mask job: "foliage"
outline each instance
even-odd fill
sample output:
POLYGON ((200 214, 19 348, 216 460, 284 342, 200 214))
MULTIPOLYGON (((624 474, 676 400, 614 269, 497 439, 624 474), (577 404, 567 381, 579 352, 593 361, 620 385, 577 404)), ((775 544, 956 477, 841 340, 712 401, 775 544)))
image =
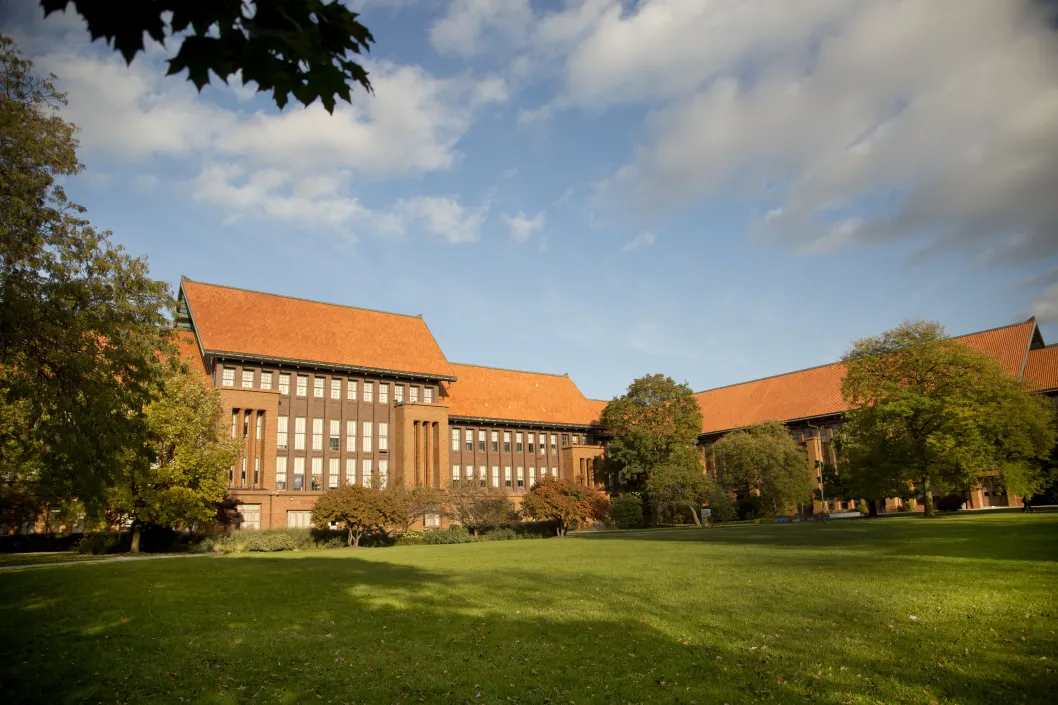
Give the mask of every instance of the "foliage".
POLYGON ((161 0, 116 7, 108 0, 40 0, 46 14, 63 10, 72 2, 77 13, 85 19, 92 39, 104 38, 129 64, 144 47, 144 34, 163 45, 168 36, 182 36, 177 53, 168 60, 168 76, 187 70, 189 79, 200 91, 210 80, 211 71, 222 80, 240 76, 243 84, 256 83, 258 92, 271 91, 277 107, 284 108, 290 94, 307 106, 318 98, 328 112, 332 112, 337 98, 350 101, 350 82, 355 82, 371 92, 367 71, 351 57, 367 51, 375 40, 369 31, 343 3, 324 0, 256 0, 244 2, 194 2, 190 0, 161 0))
POLYGON ((949 494, 938 498, 935 504, 935 509, 938 511, 956 511, 960 510, 965 500, 961 494, 949 494))
POLYGON ((404 507, 397 493, 373 487, 365 487, 354 484, 348 484, 326 492, 318 498, 312 510, 311 522, 320 528, 332 522, 344 523, 349 536, 347 542, 349 546, 359 547, 361 539, 367 532, 383 532, 390 526, 405 524, 404 507))
POLYGON ((430 530, 426 532, 423 538, 423 543, 429 545, 438 545, 470 543, 473 539, 470 533, 466 527, 461 525, 452 525, 448 529, 440 530, 430 530))
POLYGON ((720 486, 712 477, 707 477, 708 491, 706 501, 707 505, 712 511, 712 518, 714 522, 721 522, 732 521, 738 518, 738 512, 730 490, 720 486))
POLYGON ((616 469, 620 479, 634 489, 643 489, 651 473, 689 448, 693 449, 702 426, 701 410, 688 384, 678 384, 669 377, 658 374, 641 377, 632 382, 625 394, 612 400, 602 412, 602 423, 613 434, 608 446, 609 463, 616 469))
POLYGON ((485 535, 486 540, 491 541, 496 541, 515 540, 522 538, 514 529, 507 527, 489 530, 485 535))
POLYGON ((643 506, 642 499, 635 493, 625 493, 611 499, 611 515, 617 528, 626 530, 643 527, 643 506))
POLYGON ((509 497, 505 492, 497 488, 483 487, 473 481, 454 481, 445 495, 445 513, 448 518, 462 525, 475 535, 490 528, 507 526, 517 521, 517 514, 509 497))
POLYGON ((548 476, 538 481, 522 499, 521 508, 522 515, 529 518, 544 520, 549 519, 558 522, 557 535, 564 536, 573 522, 584 522, 590 519, 605 519, 609 512, 609 502, 604 494, 593 488, 586 487, 570 479, 558 479, 548 476))
POLYGON ((990 357, 946 336, 939 323, 907 322, 881 335, 856 341, 844 357, 847 370, 842 393, 850 407, 842 431, 842 469, 867 498, 899 496, 899 488, 914 485, 923 500, 926 517, 934 515, 933 494, 967 489, 985 472, 996 471, 1010 494, 1026 495, 1043 488, 1043 466, 1056 443, 1055 410, 1047 399, 1029 392, 990 357))
POLYGON ((243 543, 244 550, 251 552, 271 552, 297 550, 298 542, 288 533, 281 531, 264 531, 260 532, 249 532, 243 543))
POLYGON ((699 512, 703 504, 708 500, 712 483, 704 476, 704 464, 701 456, 695 447, 687 446, 675 447, 667 460, 653 470, 648 476, 646 487, 649 496, 656 506, 672 511, 683 508, 688 509, 696 525, 700 526, 699 512))
POLYGON ((139 552, 139 528, 146 524, 168 527, 194 527, 214 521, 226 496, 227 472, 237 461, 242 449, 241 439, 228 438, 220 431, 223 408, 218 390, 212 389, 202 378, 174 357, 170 361, 155 397, 144 409, 147 429, 147 452, 133 454, 122 469, 123 473, 108 493, 108 511, 113 521, 130 520, 133 527, 130 551, 139 552))
POLYGON ((85 534, 77 533, 58 535, 53 533, 17 534, 0 535, 0 553, 24 553, 66 551, 75 549, 85 534))
POLYGON ((747 497, 738 500, 735 509, 736 515, 738 520, 743 520, 758 519, 766 515, 761 506, 761 501, 759 497, 747 497))
POLYGON ((146 420, 142 412, 164 359, 158 352, 170 349, 163 312, 171 302, 167 284, 149 279, 146 259, 134 259, 79 217, 83 209, 69 202, 57 179, 81 172, 75 151, 74 127, 58 115, 66 98, 54 88, 55 76, 34 76, 32 63, 22 58, 12 41, 0 34, 0 207, 0 472, 9 482, 2 494, 6 502, 19 499, 30 503, 30 513, 77 497, 91 510, 101 508, 106 491, 130 455, 145 452, 146 420))
POLYGON ((78 552, 84 554, 105 554, 122 552, 125 545, 120 535, 116 533, 110 533, 105 532, 101 533, 86 533, 77 546, 78 552))
POLYGON ((717 462, 717 481, 724 489, 739 493, 743 497, 755 496, 759 503, 759 515, 776 515, 796 512, 798 504, 809 501, 812 494, 812 479, 805 450, 796 443, 782 423, 771 421, 743 430, 731 432, 715 443, 713 448, 717 462))
POLYGON ((857 511, 864 515, 870 515, 870 509, 869 505, 865 502, 861 501, 857 507, 857 511))
POLYGON ((405 518, 405 534, 409 530, 412 524, 423 519, 428 514, 443 514, 445 496, 442 490, 427 486, 419 486, 409 490, 399 484, 390 489, 398 501, 403 505, 405 518))

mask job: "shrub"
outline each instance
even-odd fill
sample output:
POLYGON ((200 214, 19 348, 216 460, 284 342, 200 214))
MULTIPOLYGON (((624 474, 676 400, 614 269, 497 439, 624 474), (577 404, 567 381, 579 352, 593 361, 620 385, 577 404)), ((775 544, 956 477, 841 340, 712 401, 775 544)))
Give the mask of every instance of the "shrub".
POLYGON ((897 508, 897 512, 909 512, 910 510, 906 504, 902 504, 897 508))
POLYGON ((721 522, 732 521, 738 518, 738 512, 730 492, 716 484, 712 483, 708 498, 708 505, 712 512, 712 517, 714 522, 721 522))
POLYGON ((545 521, 523 522, 514 524, 510 527, 520 538, 547 538, 556 536, 559 528, 559 522, 555 520, 549 520, 545 521))
POLYGON ((420 530, 408 530, 400 534, 395 540, 395 545, 423 545, 425 542, 425 536, 427 532, 420 530))
POLYGON ((611 513, 616 527, 625 530, 642 527, 643 523, 643 509, 641 497, 627 493, 611 499, 611 513))
POLYGON ((950 494, 939 498, 936 502, 936 509, 939 511, 956 511, 960 510, 965 500, 961 495, 955 494, 950 494))
POLYGON ((469 532, 463 525, 454 525, 445 530, 433 530, 425 532, 423 543, 430 545, 469 543, 473 540, 469 532))
POLYGON ((759 498, 752 497, 745 499, 739 500, 737 504, 737 516, 739 520, 756 519, 762 517, 761 504, 759 498))
POLYGON ((858 511, 865 516, 870 514, 870 509, 867 503, 861 501, 857 508, 857 512, 858 511))
POLYGON ((78 552, 84 554, 104 554, 117 553, 122 551, 124 547, 124 543, 120 534, 114 533, 90 533, 84 535, 77 547, 78 552))
POLYGON ((17 534, 0 536, 0 553, 21 553, 63 551, 75 550, 85 534, 80 533, 60 535, 50 534, 17 534))
POLYGON ((519 538, 519 536, 513 529, 506 527, 502 528, 494 529, 485 534, 485 540, 492 541, 515 540, 519 538))

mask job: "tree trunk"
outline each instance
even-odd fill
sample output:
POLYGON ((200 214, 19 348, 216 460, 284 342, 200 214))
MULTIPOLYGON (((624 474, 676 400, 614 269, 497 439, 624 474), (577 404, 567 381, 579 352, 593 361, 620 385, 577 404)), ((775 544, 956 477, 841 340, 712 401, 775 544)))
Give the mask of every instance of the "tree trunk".
POLYGON ((928 476, 923 476, 923 493, 924 515, 926 517, 934 517, 935 515, 930 482, 928 476))
POLYGON ((360 539, 361 539, 362 533, 359 532, 354 535, 354 540, 353 547, 358 548, 360 539))
POLYGON ((133 522, 130 546, 130 553, 135 554, 140 553, 140 543, 142 524, 137 520, 133 522))
POLYGON ((701 528, 702 526, 699 516, 700 509, 696 508, 693 504, 688 504, 689 509, 690 508, 692 516, 694 520, 696 527, 701 528))
POLYGON ((347 546, 352 548, 353 544, 353 532, 352 528, 348 528, 347 546))
POLYGON ((867 502, 869 510, 868 517, 877 517, 878 513, 877 500, 872 499, 867 502))

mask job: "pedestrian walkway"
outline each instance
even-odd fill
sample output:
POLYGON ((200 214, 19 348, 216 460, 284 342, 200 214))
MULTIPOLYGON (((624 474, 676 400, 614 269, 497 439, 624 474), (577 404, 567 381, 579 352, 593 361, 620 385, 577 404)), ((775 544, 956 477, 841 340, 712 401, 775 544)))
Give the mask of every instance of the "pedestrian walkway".
POLYGON ((0 567, 0 572, 29 569, 59 567, 75 565, 91 565, 108 564, 118 562, 129 562, 161 559, 210 557, 218 554, 205 553, 195 554, 184 553, 179 554, 142 555, 138 556, 117 556, 113 558, 88 560, 61 561, 20 565, 6 566, 0 567))

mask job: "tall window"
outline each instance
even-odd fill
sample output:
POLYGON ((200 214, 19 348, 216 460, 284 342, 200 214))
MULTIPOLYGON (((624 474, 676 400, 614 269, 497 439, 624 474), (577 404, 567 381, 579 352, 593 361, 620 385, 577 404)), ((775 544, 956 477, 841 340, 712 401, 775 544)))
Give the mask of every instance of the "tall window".
POLYGON ((272 386, 273 372, 261 372, 261 390, 271 390, 272 386))
POLYGON ((258 486, 260 482, 260 470, 261 460, 259 456, 255 457, 254 466, 253 483, 252 483, 254 487, 258 486))
POLYGON ((293 489, 296 491, 304 490, 305 458, 302 457, 294 457, 294 470, 293 489))
POLYGON ((362 462, 362 485, 365 487, 370 487, 373 473, 373 464, 372 459, 364 459, 362 462))
POLYGON ((519 466, 517 469, 517 488, 521 489, 524 488, 524 481, 525 477, 524 472, 524 467, 519 466))
POLYGON ((492 487, 497 488, 499 487, 499 466, 492 466, 491 471, 492 487))
POLYGON ((336 378, 332 378, 330 388, 330 398, 333 400, 340 400, 341 394, 341 380, 336 378))
POLYGON ((487 487, 487 468, 484 466, 479 466, 478 471, 478 478, 480 487, 487 487))
POLYGON ((356 451, 356 420, 348 420, 346 427, 346 452, 352 453, 356 451))
POLYGON ((229 387, 234 386, 235 374, 235 368, 224 367, 222 371, 222 386, 229 387))
POLYGON ((534 442, 535 438, 535 434, 531 433, 527 433, 527 451, 530 455, 535 453, 535 444, 534 442))
POLYGON ((379 474, 379 485, 380 489, 386 489, 388 484, 388 459, 380 459, 378 468, 379 474))
POLYGON ((286 490, 287 460, 287 456, 279 456, 276 460, 276 490, 286 490))
POLYGON ((288 425, 289 417, 283 416, 277 417, 277 448, 282 449, 287 449, 288 429, 288 425))
POLYGON ((338 451, 340 448, 340 419, 331 419, 329 423, 329 449, 333 451, 338 451))
POLYGON ((433 387, 425 387, 424 390, 424 400, 423 398, 424 403, 429 404, 433 403, 433 387))
POLYGON ((288 528, 309 528, 311 524, 311 511, 307 511, 299 510, 297 511, 287 510, 287 522, 288 528))
POLYGON ((517 432, 515 436, 515 452, 520 454, 523 450, 523 435, 521 432, 517 432))
POLYGON ((404 385, 394 385, 394 399, 395 403, 403 403, 404 399, 404 385))
POLYGON ((465 473, 464 478, 468 483, 472 483, 474 476, 473 466, 465 466, 465 473))
POLYGON ((379 392, 378 399, 379 403, 384 404, 388 404, 389 398, 389 385, 384 383, 380 383, 379 388, 379 392))
POLYGON ((340 474, 340 462, 338 458, 329 458, 328 479, 328 488, 331 489, 337 488, 340 474))
POLYGON ((536 484, 536 468, 530 465, 529 470, 529 486, 531 487, 536 484))
POLYGON ((255 440, 259 440, 263 438, 263 430, 264 412, 258 412, 256 420, 255 440))
MULTIPOLYGON (((378 422, 378 450, 388 452, 388 422, 378 422)), ((381 461, 380 462, 380 472, 381 470, 381 461)))
POLYGON ((491 433, 491 450, 493 453, 498 452, 499 449, 498 444, 499 432, 494 430, 491 433))
POLYGON ((550 434, 550 449, 552 454, 557 453, 557 434, 550 434))
POLYGON ((572 435, 572 444, 575 445, 579 445, 580 443, 580 438, 579 434, 576 434, 572 435))
POLYGON ((546 435, 542 433, 539 436, 539 451, 541 455, 546 454, 546 435))
POLYGON ((465 451, 473 451, 473 436, 474 438, 473 430, 469 428, 465 430, 465 451))
POLYGON ((238 509, 242 519, 239 525, 239 530, 260 530, 260 524, 261 504, 241 504, 238 509))
POLYGON ((503 453, 510 453, 511 449, 511 433, 506 431, 503 434, 503 453))
POLYGON ((357 390, 358 382, 355 380, 348 380, 347 385, 347 400, 357 400, 357 390))
POLYGON ((254 371, 250 370, 244 369, 241 376, 242 380, 241 386, 244 388, 254 388, 254 371))
POLYGON ((409 398, 411 403, 417 403, 419 400, 419 387, 415 386, 409 386, 409 398))
POLYGON ((247 466, 248 460, 246 456, 243 456, 241 460, 240 485, 245 486, 247 478, 247 466))
POLYGON ((294 450, 304 450, 305 446, 305 439, 306 421, 305 417, 295 417, 295 439, 294 450))
POLYGON ((312 426, 312 450, 322 450, 323 446, 323 418, 314 418, 312 426))
POLYGON ((296 386, 296 396, 300 397, 304 397, 307 395, 307 391, 308 377, 304 375, 297 375, 296 386))
POLYGON ((356 460, 352 458, 348 458, 346 461, 346 476, 345 483, 348 485, 353 485, 356 481, 355 477, 356 469, 356 460))
POLYGON ((279 390, 282 395, 289 395, 290 391, 290 381, 291 375, 288 373, 280 373, 279 378, 279 390))
POLYGON ((363 424, 362 447, 363 452, 372 453, 372 422, 366 420, 363 424))
POLYGON ((554 479, 558 479, 559 477, 558 467, 552 467, 551 470, 551 474, 554 479))
POLYGON ((232 414, 231 433, 231 438, 236 438, 237 430, 238 415, 238 411, 233 410, 232 414))
POLYGON ((452 478, 451 478, 453 482, 458 482, 460 475, 460 465, 452 465, 452 478))
POLYGON ((314 375, 313 382, 313 394, 314 398, 323 398, 324 394, 324 386, 325 380, 322 376, 314 375))
POLYGON ((511 466, 504 466, 504 484, 505 488, 511 488, 512 484, 511 475, 511 466))
POLYGON ((250 419, 252 412, 250 411, 246 411, 243 418, 243 438, 247 440, 249 433, 250 419))
POLYGON ((367 403, 373 402, 374 392, 374 382, 364 382, 363 397, 363 401, 367 403))
POLYGON ((312 485, 311 489, 314 491, 322 490, 323 486, 322 473, 322 457, 314 457, 312 460, 312 485))
POLYGON ((569 445, 569 438, 568 434, 562 434, 562 446, 565 447, 569 445))
POLYGON ((486 430, 478 430, 478 450, 482 452, 486 450, 486 430))
POLYGON ((452 427, 451 432, 451 450, 457 452, 460 450, 460 430, 452 427))

